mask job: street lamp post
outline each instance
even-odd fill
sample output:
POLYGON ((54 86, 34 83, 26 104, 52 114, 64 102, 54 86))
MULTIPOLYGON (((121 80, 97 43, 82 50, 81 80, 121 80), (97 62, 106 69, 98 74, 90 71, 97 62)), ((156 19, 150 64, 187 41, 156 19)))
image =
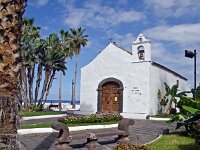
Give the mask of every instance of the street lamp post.
POLYGON ((195 49, 194 52, 186 50, 185 51, 185 57, 192 58, 194 57, 194 92, 193 97, 195 101, 196 99, 196 56, 197 54, 195 49))
POLYGON ((74 93, 74 80, 72 80, 72 96, 71 105, 73 105, 74 93))

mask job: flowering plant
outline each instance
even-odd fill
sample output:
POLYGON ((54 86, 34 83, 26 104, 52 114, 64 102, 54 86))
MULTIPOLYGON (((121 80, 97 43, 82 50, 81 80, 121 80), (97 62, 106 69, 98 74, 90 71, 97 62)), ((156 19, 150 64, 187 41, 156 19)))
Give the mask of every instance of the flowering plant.
POLYGON ((61 122, 65 123, 66 124, 74 124, 89 123, 100 123, 114 121, 118 121, 123 117, 118 114, 91 114, 93 115, 80 116, 82 115, 78 116, 69 116, 62 120, 61 122))

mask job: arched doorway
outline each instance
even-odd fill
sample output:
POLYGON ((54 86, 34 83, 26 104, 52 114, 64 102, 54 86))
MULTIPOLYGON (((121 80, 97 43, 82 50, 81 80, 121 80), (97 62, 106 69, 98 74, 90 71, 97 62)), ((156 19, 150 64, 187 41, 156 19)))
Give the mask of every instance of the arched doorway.
POLYGON ((100 82, 98 88, 98 104, 97 104, 99 114, 100 113, 117 113, 122 112, 123 102, 123 85, 121 81, 117 79, 113 78, 107 78, 100 82))

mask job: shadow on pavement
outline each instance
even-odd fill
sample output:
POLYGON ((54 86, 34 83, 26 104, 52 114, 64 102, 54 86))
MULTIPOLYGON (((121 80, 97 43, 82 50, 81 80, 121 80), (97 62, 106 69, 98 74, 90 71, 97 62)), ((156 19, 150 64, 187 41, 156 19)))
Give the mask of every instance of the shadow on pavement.
POLYGON ((51 133, 51 134, 46 137, 45 137, 43 141, 37 145, 37 146, 34 150, 48 149, 54 146, 55 142, 57 138, 55 133, 51 133))

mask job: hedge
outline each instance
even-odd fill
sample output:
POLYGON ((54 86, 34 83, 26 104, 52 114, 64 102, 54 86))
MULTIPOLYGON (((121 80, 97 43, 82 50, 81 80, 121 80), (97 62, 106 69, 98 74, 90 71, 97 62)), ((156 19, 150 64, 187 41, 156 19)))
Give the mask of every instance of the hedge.
POLYGON ((83 116, 84 115, 76 116, 68 116, 60 121, 66 124, 74 124, 89 123, 98 123, 107 122, 114 121, 118 121, 123 117, 118 114, 91 114, 93 115, 89 115, 83 116))

